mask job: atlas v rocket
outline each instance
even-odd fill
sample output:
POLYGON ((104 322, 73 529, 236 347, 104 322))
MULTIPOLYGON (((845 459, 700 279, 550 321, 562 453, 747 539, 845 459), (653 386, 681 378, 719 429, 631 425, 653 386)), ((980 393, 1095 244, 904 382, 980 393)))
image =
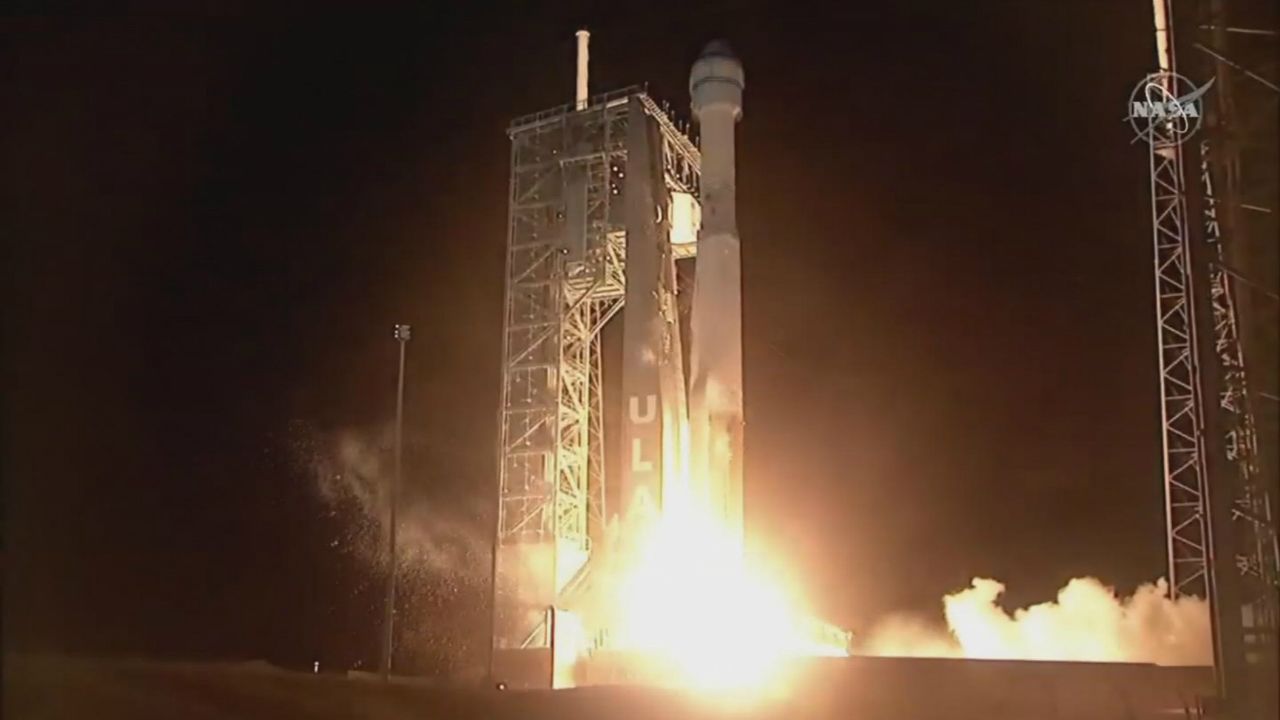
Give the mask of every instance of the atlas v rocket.
MULTIPOLYGON (((623 386, 623 436, 622 489, 624 506, 645 505, 661 507, 674 497, 672 483, 683 483, 692 502, 739 538, 742 532, 743 462, 742 318, 740 245, 735 216, 735 124, 741 115, 744 74, 742 66, 723 41, 709 44, 692 67, 689 84, 693 111, 701 127, 700 226, 697 237, 696 274, 690 323, 690 374, 687 397, 685 391, 672 238, 677 205, 662 181, 660 133, 653 121, 629 124, 626 193, 628 219, 623 386)), ((637 106, 632 117, 646 117, 637 106)))
POLYGON ((744 74, 742 66, 723 41, 710 43, 692 67, 689 84, 693 110, 701 127, 701 223, 691 325, 690 429, 693 495, 740 537, 743 514, 743 409, 741 263, 740 242, 736 223, 735 124, 741 117, 744 74))

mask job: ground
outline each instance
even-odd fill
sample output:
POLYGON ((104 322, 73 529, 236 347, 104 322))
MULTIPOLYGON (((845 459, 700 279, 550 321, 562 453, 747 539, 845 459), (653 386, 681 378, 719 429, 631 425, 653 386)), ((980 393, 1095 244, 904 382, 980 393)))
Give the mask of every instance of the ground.
POLYGON ((416 720, 480 718, 559 719, 613 717, 700 717, 690 701, 668 692, 637 688, 588 689, 557 692, 500 692, 477 685, 448 685, 414 681, 382 682, 379 678, 291 672, 258 662, 233 664, 171 663, 131 660, 99 660, 11 656, 5 658, 4 717, 27 720, 57 720, 87 718, 95 720, 136 720, 184 718, 188 720, 365 718, 369 720, 416 720))
POLYGON ((368 720, 506 720, 549 720, 659 718, 663 720, 724 718, 816 718, 991 720, 1108 720, 1183 717, 1182 707, 1211 685, 1209 669, 1077 663, 1031 663, 861 658, 821 664, 808 673, 800 691, 787 700, 749 706, 650 688, 614 686, 555 691, 500 692, 478 684, 450 684, 403 680, 385 683, 378 678, 292 672, 261 663, 222 664, 5 656, 3 717, 19 720, 138 720, 182 718, 187 720, 364 718, 368 720))

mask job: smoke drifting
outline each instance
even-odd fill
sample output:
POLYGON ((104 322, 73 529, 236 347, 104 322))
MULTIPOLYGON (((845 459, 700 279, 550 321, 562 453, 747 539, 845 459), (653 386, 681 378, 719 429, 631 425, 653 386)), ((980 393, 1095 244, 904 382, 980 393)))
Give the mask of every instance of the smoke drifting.
POLYGON ((1083 661, 1146 662, 1164 665, 1210 665, 1212 661, 1210 622, 1207 602, 1193 597, 1170 599, 1166 580, 1140 586, 1131 597, 1121 597, 1095 578, 1073 578, 1059 591, 1056 600, 1014 610, 1012 615, 996 604, 1005 587, 993 579, 975 578, 969 588, 944 596, 943 607, 947 630, 943 631, 917 618, 905 616, 888 617, 870 631, 859 652, 868 655, 1083 661))
MULTIPOLYGON (((432 458, 421 445, 406 444, 402 482, 397 503, 397 580, 396 665, 398 672, 437 675, 475 674, 481 665, 488 618, 490 544, 485 510, 474 501, 474 492, 457 493, 459 483, 431 475, 432 458)), ((298 423, 292 429, 295 458, 311 480, 314 491, 335 522, 336 536, 330 543, 333 551, 352 558, 358 570, 346 577, 351 585, 338 591, 367 597, 367 620, 375 629, 381 621, 382 583, 388 569, 388 500, 394 469, 392 426, 371 430, 345 429, 323 433, 298 423)))
MULTIPOLYGON (((319 495, 335 514, 343 514, 349 529, 344 539, 352 550, 371 562, 385 562, 388 500, 393 472, 389 429, 376 435, 343 429, 313 445, 317 448, 309 459, 319 495)), ((406 472, 397 507, 397 561, 402 569, 425 570, 448 575, 486 573, 488 548, 477 512, 465 514, 432 503, 413 487, 410 476, 406 472)))

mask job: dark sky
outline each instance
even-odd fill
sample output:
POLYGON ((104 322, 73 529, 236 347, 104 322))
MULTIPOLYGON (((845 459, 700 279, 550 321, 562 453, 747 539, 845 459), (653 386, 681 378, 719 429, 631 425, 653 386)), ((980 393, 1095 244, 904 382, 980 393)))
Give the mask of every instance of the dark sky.
MULTIPOLYGON (((891 609, 937 613, 939 597, 979 574, 1005 580, 1015 604, 1046 599, 1069 577, 1091 573, 1125 590, 1162 574, 1163 545, 1145 153, 1122 120, 1126 98, 1153 56, 1147 3, 1009 2, 863 3, 840 14, 791 2, 497 4, 437 3, 373 12, 322 9, 255 15, 238 8, 127 18, 14 17, 4 21, 3 183, 6 286, 4 329, 5 641, 13 647, 189 657, 253 657, 348 664, 373 657, 377 597, 359 563, 331 546, 342 532, 297 456, 300 433, 385 424, 394 406, 394 321, 415 325, 408 369, 409 486, 449 515, 492 505, 509 119, 571 99, 574 29, 591 27, 593 92, 640 82, 684 112, 688 67, 706 40, 728 37, 746 66, 745 118, 739 128, 739 221, 744 242, 749 532, 788 558, 826 617, 857 629, 891 609)), ((446 602, 416 611, 436 627, 456 623, 446 602)))

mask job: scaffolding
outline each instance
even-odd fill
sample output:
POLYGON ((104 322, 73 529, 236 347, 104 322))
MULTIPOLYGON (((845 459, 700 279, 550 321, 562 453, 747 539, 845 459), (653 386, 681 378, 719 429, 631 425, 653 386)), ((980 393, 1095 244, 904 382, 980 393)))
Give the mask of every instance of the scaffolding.
POLYGON ((1174 17, 1172 0, 1154 0, 1159 71, 1146 79, 1144 86, 1162 99, 1185 98, 1175 59, 1190 52, 1202 92, 1212 83, 1212 92, 1204 94, 1204 126, 1197 143, 1186 143, 1188 126, 1168 118, 1153 118, 1143 126, 1149 148, 1168 559, 1172 595, 1205 597, 1212 607, 1214 658, 1219 694, 1231 717, 1276 717, 1277 628, 1280 623, 1280 554, 1277 550, 1275 444, 1260 441, 1276 435, 1274 412, 1264 421, 1269 431, 1259 429, 1258 402, 1274 395, 1277 365, 1275 308, 1256 301, 1266 295, 1274 300, 1277 223, 1277 85, 1275 9, 1245 0, 1191 0, 1188 12, 1174 17), (1185 168, 1198 167, 1198 186, 1185 185, 1185 168), (1179 36, 1192 38, 1184 46, 1174 44, 1175 19, 1179 36))
POLYGON ((1276 135, 1278 87, 1276 16, 1274 7, 1237 0, 1199 0, 1187 50, 1205 81, 1213 81, 1213 93, 1206 96, 1205 129, 1196 148, 1199 156, 1199 192, 1193 198, 1201 217, 1197 268, 1208 281, 1200 299, 1207 342, 1202 350, 1207 411, 1205 429, 1218 586, 1215 645, 1221 694, 1241 717, 1275 717, 1278 712, 1274 690, 1280 622, 1280 553, 1277 549, 1275 439, 1277 431, 1273 413, 1266 432, 1259 433, 1259 386, 1274 393, 1276 382, 1276 324, 1275 287, 1278 158, 1276 135))
POLYGON ((632 106, 656 120, 661 132, 663 167, 668 187, 696 195, 699 164, 697 148, 641 87, 635 86, 515 119, 510 126, 511 154, 498 469, 498 515, 494 562, 494 650, 547 647, 544 613, 583 583, 594 543, 599 541, 607 521, 605 502, 604 388, 601 331, 624 305, 627 223, 622 195, 627 167, 627 127, 632 106))

